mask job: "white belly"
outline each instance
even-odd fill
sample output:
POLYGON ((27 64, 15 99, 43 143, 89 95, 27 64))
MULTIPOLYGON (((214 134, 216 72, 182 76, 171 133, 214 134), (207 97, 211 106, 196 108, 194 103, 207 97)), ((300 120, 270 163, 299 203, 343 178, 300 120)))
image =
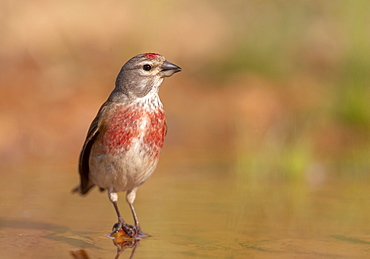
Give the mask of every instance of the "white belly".
POLYGON ((150 176, 156 168, 158 160, 146 155, 144 151, 140 150, 139 145, 133 145, 131 149, 124 154, 119 156, 118 155, 106 154, 100 155, 89 161, 90 171, 90 178, 93 183, 100 187, 113 192, 121 192, 131 190, 135 187, 137 187, 144 183, 150 176))

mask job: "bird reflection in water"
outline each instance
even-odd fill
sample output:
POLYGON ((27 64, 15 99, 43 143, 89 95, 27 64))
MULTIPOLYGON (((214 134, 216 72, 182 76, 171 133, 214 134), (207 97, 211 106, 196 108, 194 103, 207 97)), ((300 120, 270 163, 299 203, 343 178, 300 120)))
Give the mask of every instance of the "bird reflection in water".
MULTIPOLYGON (((118 259, 125 250, 129 248, 132 249, 129 257, 127 257, 131 259, 134 258, 135 252, 139 244, 140 240, 141 239, 129 238, 122 229, 120 231, 114 234, 108 235, 109 238, 112 239, 113 243, 117 248, 117 252, 114 258, 118 259)), ((80 250, 70 251, 71 256, 75 259, 87 259, 91 258, 87 255, 87 252, 83 249, 78 249, 80 250)))
POLYGON ((118 259, 125 249, 130 248, 132 249, 131 254, 129 258, 131 259, 134 258, 135 252, 137 247, 138 247, 140 240, 138 239, 123 239, 119 241, 116 239, 114 239, 113 242, 114 244, 117 248, 117 253, 115 257, 115 259, 118 259))
POLYGON ((113 234, 108 235, 109 238, 112 238, 113 243, 117 248, 117 253, 114 259, 118 259, 123 252, 124 251, 128 248, 132 248, 131 254, 129 258, 131 259, 134 258, 135 253, 136 249, 139 245, 140 239, 133 238, 129 238, 123 230, 124 229, 119 229, 121 230, 113 234))

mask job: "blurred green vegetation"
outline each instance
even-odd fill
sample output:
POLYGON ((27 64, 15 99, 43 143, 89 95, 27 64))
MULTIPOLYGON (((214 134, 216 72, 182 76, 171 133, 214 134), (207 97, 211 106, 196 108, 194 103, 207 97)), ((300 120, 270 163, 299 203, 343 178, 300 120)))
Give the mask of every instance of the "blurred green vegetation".
MULTIPOLYGON (((328 2, 308 1, 264 1, 259 5, 267 5, 262 9, 268 13, 259 12, 257 19, 253 21, 252 28, 248 30, 240 24, 245 24, 248 17, 246 8, 236 8, 238 14, 234 18, 234 33, 238 39, 228 48, 227 57, 208 64, 208 78, 214 79, 214 84, 225 87, 230 87, 229 79, 245 72, 267 78, 276 83, 277 90, 283 94, 292 78, 297 77, 308 78, 324 90, 317 106, 304 113, 300 110, 290 109, 290 122, 280 121, 285 129, 271 137, 264 135, 258 145, 248 148, 248 140, 240 145, 238 171, 243 175, 247 170, 258 178, 264 173, 269 177, 275 174, 283 175, 292 179, 302 179, 302 175, 310 178, 310 174, 321 174, 324 178, 329 174, 352 177, 369 175, 370 141, 369 133, 370 129, 370 72, 370 34, 366 33, 369 22, 367 11, 370 5, 366 0, 353 3, 345 1, 328 2), (326 143, 314 143, 323 138, 335 139, 326 143), (317 139, 320 129, 324 131, 323 135, 317 139)), ((245 123, 238 127, 241 136, 245 131, 245 123)), ((306 98, 302 91, 302 101, 306 98)), ((246 140, 251 136, 245 136, 246 140)))

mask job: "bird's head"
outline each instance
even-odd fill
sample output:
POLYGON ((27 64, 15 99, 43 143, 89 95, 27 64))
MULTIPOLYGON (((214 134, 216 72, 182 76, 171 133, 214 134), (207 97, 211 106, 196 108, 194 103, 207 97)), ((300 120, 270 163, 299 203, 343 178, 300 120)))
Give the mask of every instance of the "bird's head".
POLYGON ((136 56, 130 59, 122 68, 116 80, 116 90, 122 92, 132 98, 139 98, 144 97, 150 93, 154 92, 157 93, 161 84, 165 78, 170 76, 177 72, 181 71, 181 68, 165 60, 165 57, 159 54, 151 53, 144 53, 136 56))

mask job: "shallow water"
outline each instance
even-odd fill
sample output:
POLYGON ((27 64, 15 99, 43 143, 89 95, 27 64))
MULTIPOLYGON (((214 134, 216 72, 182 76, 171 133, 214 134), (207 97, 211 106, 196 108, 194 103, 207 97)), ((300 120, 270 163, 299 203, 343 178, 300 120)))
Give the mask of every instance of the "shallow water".
MULTIPOLYGON (((312 185, 305 181, 292 181, 272 179, 257 179, 236 173, 227 166, 214 167, 210 165, 162 163, 150 180, 140 188, 135 204, 143 231, 151 235, 136 242, 127 241, 116 244, 106 236, 116 221, 115 212, 106 195, 95 189, 86 198, 71 194, 71 190, 76 184, 78 179, 74 165, 66 166, 40 166, 2 169, 2 179, 0 183, 0 258, 115 258, 118 250, 121 258, 212 258, 366 258, 370 253, 370 224, 369 179, 329 180, 319 185, 312 185)), ((133 223, 123 194, 120 194, 120 207, 126 220, 133 223)))

